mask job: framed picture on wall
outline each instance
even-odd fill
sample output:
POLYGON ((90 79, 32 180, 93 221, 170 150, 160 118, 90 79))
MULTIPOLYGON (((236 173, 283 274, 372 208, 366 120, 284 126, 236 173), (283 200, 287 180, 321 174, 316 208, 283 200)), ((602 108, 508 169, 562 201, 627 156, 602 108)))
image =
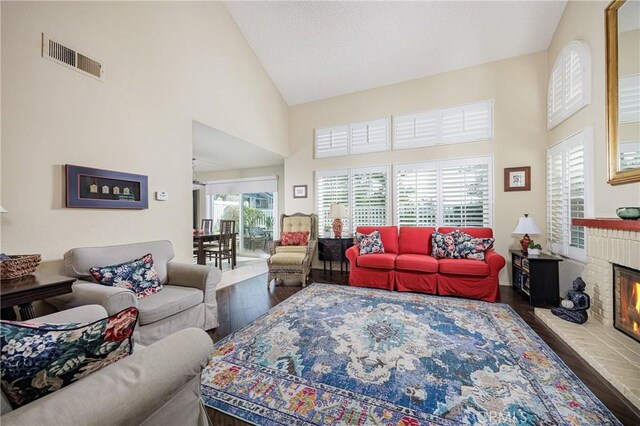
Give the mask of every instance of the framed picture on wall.
POLYGON ((79 208, 137 209, 148 209, 148 176, 72 165, 66 165, 66 207, 79 208))
POLYGON ((531 191, 530 173, 531 169, 530 165, 525 167, 504 168, 504 192, 515 191, 531 191))
POLYGON ((293 198, 307 198, 308 194, 307 191, 307 185, 294 185, 293 188, 293 198))

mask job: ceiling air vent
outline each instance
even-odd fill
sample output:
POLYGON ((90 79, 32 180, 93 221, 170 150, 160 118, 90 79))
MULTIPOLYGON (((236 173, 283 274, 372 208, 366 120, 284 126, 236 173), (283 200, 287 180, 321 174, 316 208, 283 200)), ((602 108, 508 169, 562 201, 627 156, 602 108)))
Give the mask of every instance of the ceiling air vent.
POLYGON ((49 38, 42 32, 42 57, 77 71, 101 81, 103 80, 103 72, 101 63, 71 48, 49 38))

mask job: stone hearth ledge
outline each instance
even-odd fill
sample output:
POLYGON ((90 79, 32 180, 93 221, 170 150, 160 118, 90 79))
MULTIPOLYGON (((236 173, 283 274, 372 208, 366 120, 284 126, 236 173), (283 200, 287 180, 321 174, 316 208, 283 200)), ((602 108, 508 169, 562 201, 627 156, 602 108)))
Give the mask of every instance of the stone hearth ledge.
POLYGON ((588 363, 618 390, 636 407, 640 409, 640 345, 631 338, 616 330, 591 319, 582 325, 574 324, 563 320, 553 315, 549 309, 535 308, 535 315, 539 318, 563 340, 567 343, 588 363))

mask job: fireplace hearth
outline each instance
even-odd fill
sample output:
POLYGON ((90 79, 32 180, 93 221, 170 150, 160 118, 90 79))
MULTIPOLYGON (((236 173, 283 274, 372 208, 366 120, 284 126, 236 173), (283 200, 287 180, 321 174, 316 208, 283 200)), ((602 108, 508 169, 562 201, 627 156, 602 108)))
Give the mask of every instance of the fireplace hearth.
POLYGON ((614 293, 613 297, 614 311, 614 327, 631 337, 640 343, 640 271, 615 264, 613 264, 613 279, 614 285, 613 289, 614 293))

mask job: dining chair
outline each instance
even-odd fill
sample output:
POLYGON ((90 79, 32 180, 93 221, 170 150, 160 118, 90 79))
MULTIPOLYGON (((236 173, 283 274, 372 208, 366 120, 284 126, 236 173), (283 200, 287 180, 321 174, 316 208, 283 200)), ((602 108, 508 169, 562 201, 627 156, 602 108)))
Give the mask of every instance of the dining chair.
POLYGON ((232 260, 233 256, 233 237, 235 233, 235 220, 220 220, 220 236, 216 245, 210 248, 205 248, 205 253, 209 259, 213 258, 215 261, 215 266, 219 266, 222 271, 222 261, 226 258, 231 265, 231 268, 234 269, 234 265, 232 260))

